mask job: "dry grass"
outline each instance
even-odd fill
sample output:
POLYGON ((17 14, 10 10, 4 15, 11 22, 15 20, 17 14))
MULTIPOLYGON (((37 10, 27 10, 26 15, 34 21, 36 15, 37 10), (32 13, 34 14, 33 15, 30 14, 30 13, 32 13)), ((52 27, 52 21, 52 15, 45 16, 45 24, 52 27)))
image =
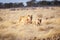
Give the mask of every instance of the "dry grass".
POLYGON ((54 39, 59 40, 60 40, 60 15, 59 17, 60 13, 60 7, 56 7, 42 8, 44 7, 40 8, 39 7, 34 9, 30 8, 20 10, 22 9, 20 8, 21 9, 17 8, 19 9, 0 9, 1 10, 0 13, 0 40, 56 40, 54 39), (25 23, 26 21, 25 22, 26 16, 27 15, 32 15, 33 17, 32 21, 34 21, 30 24, 27 24, 25 23), (42 19, 41 22, 41 24, 39 25, 36 24, 38 18, 41 19, 42 19), (24 22, 19 22, 20 18, 20 16, 24 16, 23 21, 24 22), (52 8, 53 8, 53 9, 52 10, 52 8), (28 9, 28 10, 27 11, 27 9, 28 9), (4 20, 4 21, 3 22, 3 20, 4 20), (26 24, 23 24, 24 23, 26 24))

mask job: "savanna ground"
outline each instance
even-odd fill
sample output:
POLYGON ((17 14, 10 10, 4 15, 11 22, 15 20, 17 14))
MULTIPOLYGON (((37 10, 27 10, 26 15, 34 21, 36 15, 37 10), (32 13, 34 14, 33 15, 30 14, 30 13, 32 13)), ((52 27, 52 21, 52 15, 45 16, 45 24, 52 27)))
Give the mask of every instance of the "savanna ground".
POLYGON ((38 7, 34 8, 28 7, 26 8, 16 8, 4 9, 0 9, 0 40, 60 40, 60 7, 38 7), (25 19, 27 15, 32 15, 33 16, 32 21, 34 23, 28 24, 25 23, 25 19), (39 17, 41 19, 41 23, 39 24, 40 25, 36 24, 36 22, 39 17), (19 21, 21 16, 24 16, 22 20, 24 21, 22 22, 19 21))

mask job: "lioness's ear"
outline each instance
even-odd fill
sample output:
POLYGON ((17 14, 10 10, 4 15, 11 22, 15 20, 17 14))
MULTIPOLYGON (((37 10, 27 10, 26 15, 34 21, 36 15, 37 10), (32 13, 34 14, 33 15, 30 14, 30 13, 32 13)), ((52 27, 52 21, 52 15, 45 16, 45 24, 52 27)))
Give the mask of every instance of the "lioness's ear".
POLYGON ((21 15, 19 18, 19 23, 21 21, 23 17, 21 15))

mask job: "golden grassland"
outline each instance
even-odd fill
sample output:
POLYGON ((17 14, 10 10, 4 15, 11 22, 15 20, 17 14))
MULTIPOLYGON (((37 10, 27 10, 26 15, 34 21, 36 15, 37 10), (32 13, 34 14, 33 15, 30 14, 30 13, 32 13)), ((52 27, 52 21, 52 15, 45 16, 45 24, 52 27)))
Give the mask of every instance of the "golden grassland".
POLYGON ((13 8, 9 9, 0 9, 0 40, 60 40, 60 7, 43 7, 39 8, 41 7, 35 7, 37 8, 32 9, 34 8, 24 8, 26 9, 22 8, 18 8, 12 9, 13 8), (28 24, 27 25, 26 20, 28 16, 26 15, 32 15, 33 19, 32 17, 32 23, 30 24, 28 24), (39 19, 40 18, 42 22, 38 25, 37 23, 37 19, 39 19), (18 20, 22 19, 21 20, 21 21, 18 20))

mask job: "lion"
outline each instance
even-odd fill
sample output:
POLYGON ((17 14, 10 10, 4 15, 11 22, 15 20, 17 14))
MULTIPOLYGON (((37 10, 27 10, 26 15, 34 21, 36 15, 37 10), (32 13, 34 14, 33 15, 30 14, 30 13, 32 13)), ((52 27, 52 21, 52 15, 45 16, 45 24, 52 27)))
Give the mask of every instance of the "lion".
POLYGON ((31 24, 32 22, 32 15, 28 15, 26 16, 20 16, 19 23, 27 24, 31 24))

